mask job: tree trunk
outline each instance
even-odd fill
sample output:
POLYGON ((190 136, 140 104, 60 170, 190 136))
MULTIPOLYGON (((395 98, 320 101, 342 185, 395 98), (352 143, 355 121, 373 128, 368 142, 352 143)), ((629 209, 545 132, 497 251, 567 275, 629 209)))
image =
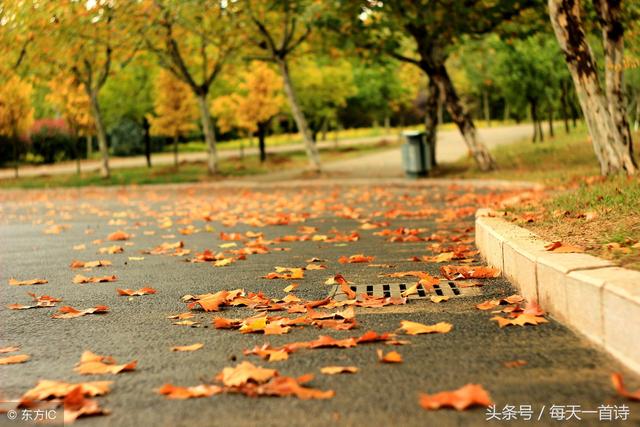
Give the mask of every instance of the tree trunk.
POLYGON ((266 132, 266 123, 259 123, 258 126, 258 138, 259 146, 260 162, 263 163, 266 161, 266 146, 265 142, 266 132))
POLYGON ((633 152, 633 141, 627 117, 627 111, 624 96, 624 86, 623 82, 624 72, 624 29, 622 21, 622 12, 621 8, 622 0, 594 0, 594 5, 599 16, 602 30, 605 55, 605 87, 609 110, 615 125, 619 130, 622 137, 622 144, 628 148, 628 155, 636 170, 637 166, 633 152))
POLYGON ((13 148, 14 170, 14 176, 17 180, 19 177, 19 161, 18 148, 19 140, 18 136, 14 134, 13 139, 13 148))
POLYGON ((92 135, 87 135, 86 138, 86 147, 87 159, 89 159, 92 157, 93 145, 93 139, 92 135))
POLYGON ((278 63, 282 75, 284 86, 284 90, 288 99, 291 110, 298 129, 302 137, 306 152, 312 169, 319 172, 321 169, 321 165, 318 151, 311 137, 306 119, 298 101, 297 95, 293 86, 290 76, 288 65, 284 58, 279 58, 278 63))
POLYGON ((606 175, 613 174, 623 170, 630 175, 636 173, 636 167, 629 142, 622 134, 626 131, 616 122, 609 109, 609 104, 603 92, 598 79, 596 63, 590 48, 587 42, 580 16, 580 9, 575 0, 549 0, 549 13, 554 31, 565 56, 587 124, 595 152, 600 164, 601 174, 606 175))
POLYGON ((532 141, 534 144, 538 139, 538 126, 537 107, 537 103, 535 99, 531 99, 529 100, 530 106, 530 113, 533 124, 533 128, 534 132, 533 134, 532 141))
POLYGON ((324 117, 322 123, 321 128, 321 132, 322 134, 321 139, 322 141, 326 141, 327 140, 328 124, 328 120, 324 117))
POLYGON ((490 112, 489 98, 489 94, 487 90, 483 90, 483 101, 484 119, 486 122, 488 127, 492 126, 491 125, 490 112))
POLYGON ((509 120, 510 114, 510 105, 506 99, 505 98, 503 121, 506 122, 509 120))
POLYGON ((79 175, 81 174, 81 165, 80 146, 79 148, 80 143, 80 139, 79 137, 75 137, 74 146, 74 155, 76 159, 76 174, 79 175))
POLYGON ((143 117, 144 142, 145 146, 145 156, 148 169, 152 167, 151 158, 151 147, 150 128, 150 124, 147 118, 143 117))
POLYGON ((549 105, 548 120, 549 134, 550 138, 553 138, 554 137, 553 118, 553 109, 551 105, 549 105))
POLYGON ((544 135, 542 125, 542 121, 538 119, 537 123, 539 139, 540 143, 544 141, 544 135))
POLYGON ((440 125, 444 124, 444 100, 442 95, 438 90, 439 94, 437 101, 437 124, 440 125))
POLYGON ((425 107, 425 140, 429 147, 432 147, 432 166, 436 166, 437 164, 435 156, 435 151, 437 140, 437 126, 439 122, 439 105, 441 105, 440 98, 440 92, 437 85, 433 79, 429 79, 428 86, 428 92, 425 107))
POLYGON ((98 94, 96 90, 87 89, 89 92, 91 110, 96 127, 96 131, 98 140, 99 148, 101 154, 102 162, 100 168, 101 177, 106 179, 110 177, 109 158, 107 136, 106 130, 103 121, 102 113, 99 105, 98 94))
POLYGON ((384 118, 384 125, 385 135, 389 135, 390 131, 390 126, 391 128, 390 121, 390 117, 388 112, 386 112, 384 118))
POLYGON ((177 170, 179 166, 178 152, 178 148, 179 136, 176 134, 173 139, 173 144, 174 162, 174 166, 177 170))
POLYGON ((443 96, 448 111, 452 119, 456 124, 461 132, 471 154, 482 171, 488 171, 495 168, 495 161, 486 147, 479 139, 472 118, 464 109, 457 94, 444 65, 440 65, 431 70, 432 75, 428 76, 434 80, 443 96))
POLYGON ((218 169, 218 156, 217 152, 215 131, 209 110, 209 107, 207 99, 207 93, 199 93, 201 94, 196 94, 200 112, 201 120, 201 125, 204 135, 208 151, 208 159, 207 163, 209 176, 217 173, 218 169))
POLYGON ((566 134, 570 134, 570 129, 569 124, 567 106, 567 99, 568 93, 566 81, 562 80, 560 85, 561 87, 561 112, 564 124, 566 134))

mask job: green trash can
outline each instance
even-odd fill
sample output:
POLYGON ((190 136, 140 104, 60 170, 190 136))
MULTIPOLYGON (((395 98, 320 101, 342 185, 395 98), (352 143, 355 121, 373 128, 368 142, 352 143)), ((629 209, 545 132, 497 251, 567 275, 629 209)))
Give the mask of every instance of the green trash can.
POLYGON ((402 156, 405 173, 408 177, 413 178, 423 177, 427 176, 432 166, 432 152, 431 148, 427 146, 426 140, 424 132, 416 131, 408 131, 403 133, 405 143, 402 147, 402 156))

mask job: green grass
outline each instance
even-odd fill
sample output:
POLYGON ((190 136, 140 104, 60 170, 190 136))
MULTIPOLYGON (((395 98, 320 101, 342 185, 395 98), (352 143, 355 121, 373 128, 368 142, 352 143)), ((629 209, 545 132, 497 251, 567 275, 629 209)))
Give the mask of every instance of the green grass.
MULTIPOLYGON (((530 229, 549 241, 559 241, 584 247, 588 253, 612 260, 627 268, 640 269, 640 178, 616 176, 605 179, 599 176, 599 166, 584 125, 580 125, 575 132, 566 135, 562 129, 555 138, 534 144, 530 140, 498 147, 492 150, 500 169, 487 173, 480 172, 471 159, 465 159, 453 164, 443 166, 439 172, 440 176, 471 178, 489 178, 540 182, 547 186, 546 194, 542 199, 508 209, 516 223, 530 229)), ((635 140, 640 139, 640 134, 635 134, 635 140)))
MULTIPOLYGON (((214 176, 208 176, 205 162, 182 163, 178 169, 171 166, 157 166, 150 169, 146 167, 112 169, 110 178, 106 179, 101 178, 98 173, 92 172, 79 174, 70 174, 0 180, 0 188, 42 188, 129 185, 160 184, 213 181, 228 178, 235 178, 252 175, 258 175, 272 172, 305 168, 308 164, 308 160, 304 151, 297 151, 289 153, 270 154, 265 163, 260 163, 258 155, 245 156, 243 160, 238 157, 221 160, 219 164, 219 173, 214 176)), ((353 157, 397 146, 398 142, 384 143, 377 142, 372 144, 321 149, 321 159, 325 162, 353 157)))

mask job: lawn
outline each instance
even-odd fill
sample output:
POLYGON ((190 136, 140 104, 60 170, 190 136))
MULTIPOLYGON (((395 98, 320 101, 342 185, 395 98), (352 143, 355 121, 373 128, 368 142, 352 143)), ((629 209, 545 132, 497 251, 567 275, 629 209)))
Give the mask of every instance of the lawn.
MULTIPOLYGON (((555 138, 534 144, 529 141, 497 147, 493 152, 500 169, 489 173, 480 172, 470 159, 465 159, 453 164, 442 166, 439 176, 474 178, 487 178, 534 181, 545 184, 547 189, 543 198, 508 209, 515 222, 550 241, 559 241, 583 247, 589 253, 605 258, 614 260, 622 266, 640 270, 640 177, 615 176, 605 179, 599 176, 599 167, 584 126, 580 126, 568 136, 562 130, 555 138)), ((640 132, 633 136, 636 142, 640 140, 640 132)))
MULTIPOLYGON (((39 177, 26 177, 0 180, 0 188, 40 188, 129 185, 157 184, 213 181, 230 178, 264 174, 271 172, 305 168, 309 164, 304 150, 285 153, 269 154, 266 162, 260 163, 258 155, 248 155, 243 158, 237 157, 221 160, 219 164, 219 173, 214 176, 208 176, 205 162, 183 162, 178 169, 171 166, 158 166, 151 168, 143 167, 112 169, 110 179, 103 179, 95 172, 76 174, 55 175, 39 177)), ((322 162, 351 158, 364 154, 399 146, 399 141, 392 142, 379 142, 374 144, 340 147, 325 148, 320 150, 322 162)))

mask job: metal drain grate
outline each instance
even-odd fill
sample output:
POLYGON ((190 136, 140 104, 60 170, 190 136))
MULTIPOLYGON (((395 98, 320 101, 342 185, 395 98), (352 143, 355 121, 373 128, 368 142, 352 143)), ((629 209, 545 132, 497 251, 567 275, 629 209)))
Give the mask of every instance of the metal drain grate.
MULTIPOLYGON (((481 291, 479 287, 470 287, 458 286, 464 284, 466 281, 457 281, 441 280, 439 284, 433 285, 432 289, 427 290, 420 284, 417 289, 417 294, 410 295, 407 299, 421 299, 428 298, 432 296, 467 297, 480 295, 481 291)), ((403 283, 393 283, 389 284, 350 285, 350 287, 358 296, 360 300, 360 295, 365 294, 376 297, 401 297, 401 295, 410 285, 403 283)), ((330 294, 335 300, 340 301, 348 298, 341 290, 339 286, 334 286, 330 294)))

